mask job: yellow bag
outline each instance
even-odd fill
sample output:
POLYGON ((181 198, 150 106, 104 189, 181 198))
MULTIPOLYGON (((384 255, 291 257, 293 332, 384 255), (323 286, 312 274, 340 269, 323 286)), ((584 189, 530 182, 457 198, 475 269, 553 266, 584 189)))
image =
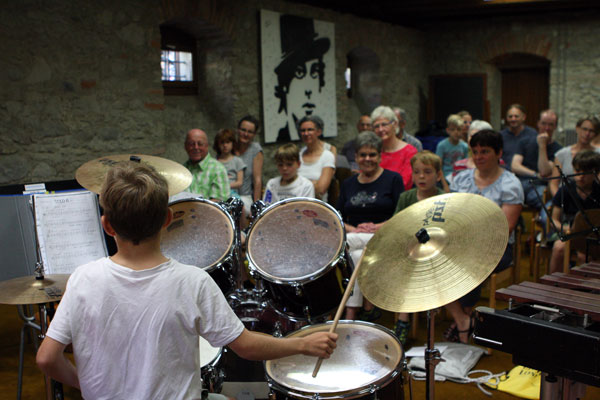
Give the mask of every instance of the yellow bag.
POLYGON ((486 384, 495 389, 509 393, 522 398, 531 399, 539 399, 541 380, 541 372, 533 369, 521 366, 516 366, 506 374, 502 375, 499 379, 492 379, 486 384))

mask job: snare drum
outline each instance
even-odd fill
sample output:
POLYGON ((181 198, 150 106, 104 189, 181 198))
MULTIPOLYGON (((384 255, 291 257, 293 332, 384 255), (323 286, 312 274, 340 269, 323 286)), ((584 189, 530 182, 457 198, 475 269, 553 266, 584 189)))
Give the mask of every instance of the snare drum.
MULTIPOLYGON (((265 362, 265 370, 270 388, 275 392, 277 398, 310 399, 334 399, 375 398, 378 391, 385 386, 393 382, 398 385, 391 385, 401 389, 402 380, 394 381, 400 376, 404 354, 401 344, 391 331, 376 324, 360 321, 340 321, 336 331, 339 336, 336 348, 330 358, 324 360, 316 377, 311 376, 318 358, 304 355, 295 355, 265 362)), ((308 326, 294 332, 286 337, 303 337, 316 332, 329 331, 332 321, 327 323, 308 326)), ((398 390, 391 396, 384 396, 399 399, 403 398, 403 390, 398 390)))
POLYGON ((221 289, 223 293, 227 293, 234 288, 235 280, 235 273, 233 259, 235 225, 229 213, 220 205, 210 200, 199 199, 177 201, 169 205, 173 213, 173 221, 163 232, 161 243, 161 250, 166 256, 174 259, 184 264, 194 265, 206 270, 221 289))
POLYGON ((253 274, 265 280, 269 300, 277 310, 293 317, 311 320, 327 315, 339 305, 342 297, 342 286, 337 275, 339 269, 343 278, 349 277, 344 256, 345 242, 345 234, 341 219, 336 210, 320 200, 304 198, 294 198, 278 202, 264 209, 253 222, 247 237, 247 253, 250 269, 253 274))
POLYGON ((201 376, 204 388, 213 393, 220 393, 225 376, 225 374, 219 365, 223 351, 221 347, 216 348, 211 346, 205 339, 200 336, 199 339, 199 351, 200 349, 199 357, 201 369, 201 376))

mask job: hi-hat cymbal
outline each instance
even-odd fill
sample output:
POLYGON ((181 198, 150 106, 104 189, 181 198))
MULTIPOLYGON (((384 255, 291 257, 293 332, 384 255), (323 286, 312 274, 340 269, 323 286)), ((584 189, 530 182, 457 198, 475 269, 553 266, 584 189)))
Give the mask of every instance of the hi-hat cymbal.
POLYGON ((95 193, 100 193, 106 175, 109 169, 118 163, 129 162, 134 158, 138 158, 140 162, 151 166, 167 180, 169 189, 169 195, 172 196, 186 189, 192 183, 192 176, 188 169, 182 165, 173 161, 167 159, 154 156, 135 154, 122 154, 102 157, 85 163, 78 168, 76 172, 76 179, 81 186, 95 193))
MULTIPOLYGON (((570 234, 581 233, 571 239, 571 248, 585 253, 586 249, 586 237, 594 238, 597 242, 600 238, 600 233, 593 233, 593 227, 600 227, 600 209, 589 209, 584 211, 586 212, 587 220, 581 212, 577 213, 570 231, 570 234)), ((593 241, 588 244, 588 254, 590 258, 596 260, 600 258, 600 245, 593 241)))
POLYGON ((38 304, 59 301, 64 293, 69 276, 69 274, 51 274, 45 276, 43 280, 36 280, 34 276, 27 276, 0 282, 0 304, 23 305, 38 304))
POLYGON ((432 197, 416 203, 397 214, 382 226, 367 244, 358 275, 358 282, 364 296, 375 305, 383 309, 395 312, 419 312, 439 307, 458 299, 482 283, 499 262, 506 248, 508 239, 508 221, 499 206, 482 196, 464 193, 453 193, 432 197), (423 227, 431 239, 421 244, 415 235, 423 227))

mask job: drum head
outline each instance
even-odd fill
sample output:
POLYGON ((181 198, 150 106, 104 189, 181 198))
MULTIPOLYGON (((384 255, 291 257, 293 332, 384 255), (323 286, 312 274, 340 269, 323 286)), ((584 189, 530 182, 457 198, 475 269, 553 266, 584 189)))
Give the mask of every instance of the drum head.
POLYGON ((268 207, 258 218, 253 225, 247 238, 248 250, 248 256, 250 263, 265 279, 275 282, 307 281, 319 276, 330 267, 340 254, 345 241, 344 233, 339 216, 334 209, 322 202, 315 200, 303 199, 301 200, 285 200, 268 207))
POLYGON ((233 223, 231 217, 215 203, 200 199, 176 202, 169 205, 173 212, 173 220, 169 226, 163 230, 161 242, 161 249, 165 256, 172 258, 184 264, 194 265, 204 269, 208 269, 222 260, 229 252, 232 246, 234 238, 233 223))
POLYGON ((223 349, 219 347, 212 347, 207 340, 200 336, 199 335, 200 365, 202 368, 216 361, 219 357, 223 349))
MULTIPOLYGON (((392 332, 376 324, 357 321, 340 321, 336 331, 339 336, 337 343, 337 347, 330 358, 324 360, 316 377, 311 376, 318 358, 310 356, 300 355, 291 356, 265 362, 265 368, 268 378, 283 388, 293 397, 310 398, 312 394, 317 393, 323 398, 345 395, 350 398, 352 393, 357 393, 373 384, 383 387, 393 379, 403 359, 403 351, 401 345, 392 332)), ((294 332, 286 337, 303 337, 315 332, 328 331, 332 323, 326 323, 306 327, 294 332)))

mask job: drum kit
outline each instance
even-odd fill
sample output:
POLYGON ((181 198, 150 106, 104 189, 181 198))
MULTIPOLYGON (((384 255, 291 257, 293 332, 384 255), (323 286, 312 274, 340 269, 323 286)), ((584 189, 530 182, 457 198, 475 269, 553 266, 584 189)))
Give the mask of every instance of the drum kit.
MULTIPOLYGON (((266 207, 260 200, 253 205, 251 223, 243 244, 239 222, 242 208, 241 201, 235 199, 222 203, 196 198, 171 202, 174 219, 163 231, 161 248, 165 255, 206 270, 222 290, 232 308, 248 329, 278 336, 301 337, 317 331, 336 329, 339 339, 332 357, 323 362, 321 371, 313 370, 316 359, 302 355, 267 361, 264 366, 269 385, 274 393, 284 398, 370 398, 399 376, 404 360, 402 345, 389 329, 368 322, 339 320, 353 282, 357 279, 364 296, 379 308, 395 312, 428 311, 427 382, 427 398, 433 399, 433 371, 441 356, 433 346, 433 310, 458 299, 481 283, 492 271, 504 252, 508 238, 507 220, 497 205, 481 196, 466 194, 447 194, 424 200, 400 212, 380 228, 368 244, 358 265, 354 266, 346 253, 346 240, 343 222, 338 212, 327 204, 316 199, 298 198, 284 200, 266 207), (250 290, 242 287, 240 273, 246 265, 256 285, 250 290), (337 309, 335 320, 326 322, 337 309), (242 253, 245 244, 245 258, 242 253)), ((84 188, 99 193, 107 170, 118 162, 147 162, 167 179, 171 196, 185 189, 191 181, 190 173, 179 164, 156 157, 140 155, 117 155, 90 161, 77 170, 76 178, 84 188)), ((51 277, 33 281, 29 277, 0 283, 0 301, 8 296, 14 304, 29 304, 51 277), (8 286, 21 289, 21 294, 6 291, 8 286)), ((225 375, 218 365, 223 349, 212 348, 200 338, 202 375, 205 383, 211 390, 219 392, 225 375)), ((41 302, 56 301, 45 297, 41 302)))

